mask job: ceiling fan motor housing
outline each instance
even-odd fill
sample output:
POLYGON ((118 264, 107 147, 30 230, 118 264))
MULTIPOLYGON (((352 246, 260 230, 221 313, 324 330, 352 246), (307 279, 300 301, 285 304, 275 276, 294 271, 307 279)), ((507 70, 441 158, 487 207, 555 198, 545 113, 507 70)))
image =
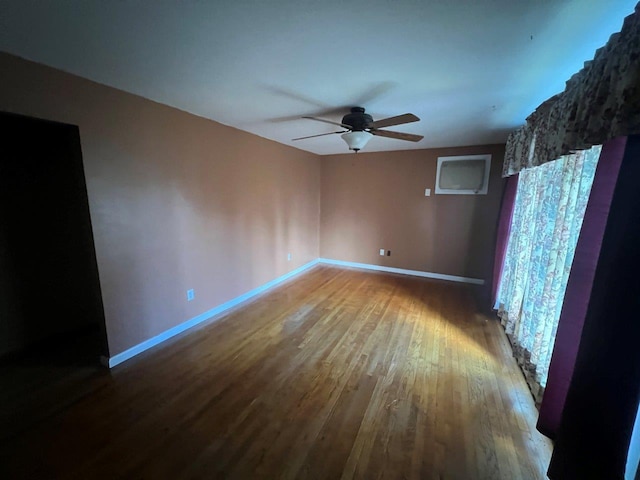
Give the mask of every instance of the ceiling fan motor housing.
POLYGON ((363 131, 367 128, 369 124, 373 123, 373 119, 370 115, 365 113, 365 109, 361 107, 352 107, 350 113, 344 116, 341 123, 352 127, 353 131, 363 131))

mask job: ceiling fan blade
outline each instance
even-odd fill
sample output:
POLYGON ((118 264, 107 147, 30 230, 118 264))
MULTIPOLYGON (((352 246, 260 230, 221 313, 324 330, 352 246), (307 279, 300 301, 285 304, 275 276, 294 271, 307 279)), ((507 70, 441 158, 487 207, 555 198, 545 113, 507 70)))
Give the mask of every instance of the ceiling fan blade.
POLYGON ((374 135, 403 140, 415 142, 422 140, 425 136, 419 135, 392 131, 372 129, 370 132, 374 135))
POLYGON ((409 123, 415 122, 421 120, 416 115, 409 113, 404 114, 375 121, 367 126, 370 128, 379 128, 392 126, 409 123))
POLYGON ((323 136, 328 135, 343 133, 345 133, 345 131, 339 131, 335 132, 332 132, 314 135, 302 137, 300 137, 292 139, 292 141, 300 140, 305 139, 323 136))
POLYGON ((364 92, 356 99, 353 99, 353 105, 365 105, 370 104, 381 97, 385 96, 390 90, 397 86, 397 83, 392 81, 384 81, 373 84, 364 92))
POLYGON ((340 126, 347 129, 351 129, 352 127, 351 126, 329 120, 324 119, 310 116, 303 116, 302 118, 314 120, 326 123, 340 126))

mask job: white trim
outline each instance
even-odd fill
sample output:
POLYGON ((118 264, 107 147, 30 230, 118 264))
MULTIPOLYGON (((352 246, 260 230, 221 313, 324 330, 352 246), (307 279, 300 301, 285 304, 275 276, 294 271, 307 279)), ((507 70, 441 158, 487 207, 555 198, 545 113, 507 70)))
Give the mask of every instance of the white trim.
POLYGON ((111 368, 167 340, 172 337, 181 333, 245 301, 271 288, 319 263, 319 258, 312 261, 265 284, 235 298, 165 331, 128 349, 109 358, 103 357, 102 362, 111 368))
POLYGON ((640 407, 636 415, 635 423, 633 428, 629 446, 627 452, 627 456, 624 476, 625 480, 632 480, 637 478, 640 467, 640 407))
POLYGON ((376 265, 320 258, 319 263, 364 269, 380 271, 414 276, 465 283, 484 285, 485 281, 481 279, 436 273, 390 267, 376 265))
POLYGON ((442 274, 360 263, 318 258, 267 283, 216 307, 186 321, 111 357, 101 357, 101 363, 111 368, 185 331, 230 309, 251 298, 268 290, 319 263, 372 270, 408 275, 443 280, 483 285, 485 280, 480 279, 442 274))

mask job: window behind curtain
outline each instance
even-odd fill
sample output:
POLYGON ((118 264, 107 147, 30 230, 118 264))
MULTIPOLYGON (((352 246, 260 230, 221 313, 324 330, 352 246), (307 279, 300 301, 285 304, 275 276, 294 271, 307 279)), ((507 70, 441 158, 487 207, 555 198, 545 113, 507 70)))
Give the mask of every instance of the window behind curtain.
POLYGON ((502 322, 511 341, 515 355, 523 369, 536 399, 540 402, 546 381, 559 317, 572 262, 601 148, 597 146, 520 172, 509 238, 496 302, 502 322))

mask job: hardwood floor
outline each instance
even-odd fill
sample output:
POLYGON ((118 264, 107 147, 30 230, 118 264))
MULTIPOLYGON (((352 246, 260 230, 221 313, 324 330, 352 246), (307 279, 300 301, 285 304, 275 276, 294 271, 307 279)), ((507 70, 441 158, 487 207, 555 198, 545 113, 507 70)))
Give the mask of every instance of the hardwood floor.
MULTIPOLYGON (((109 371, 83 376, 81 394, 38 422, 5 434, 0 441, 0 478, 133 478, 137 479, 190 478, 298 478, 321 479, 357 478, 484 479, 544 479, 552 445, 535 430, 536 409, 499 324, 476 312, 471 287, 410 277, 320 266, 212 323, 190 331, 109 371)), ((61 403, 65 393, 54 393, 48 402, 61 403)))

